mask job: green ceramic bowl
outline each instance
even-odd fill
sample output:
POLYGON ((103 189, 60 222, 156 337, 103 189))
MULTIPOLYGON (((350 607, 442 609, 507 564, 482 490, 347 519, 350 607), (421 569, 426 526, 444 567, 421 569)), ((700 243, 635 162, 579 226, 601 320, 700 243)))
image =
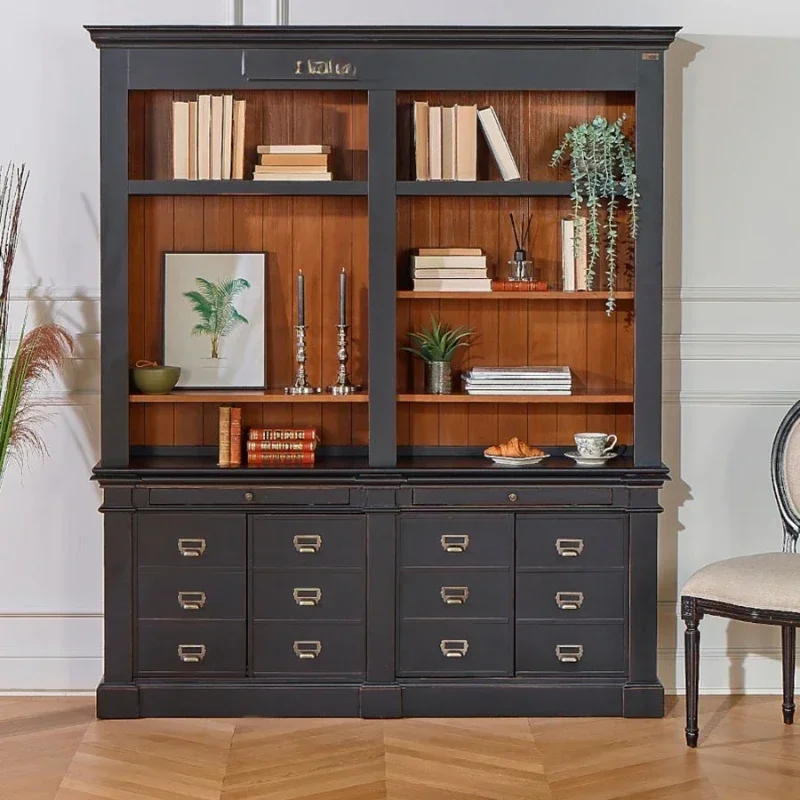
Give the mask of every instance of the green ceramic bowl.
POLYGON ((132 381, 137 390, 144 394, 167 394, 176 386, 181 374, 181 368, 170 366, 143 366, 131 368, 132 381))

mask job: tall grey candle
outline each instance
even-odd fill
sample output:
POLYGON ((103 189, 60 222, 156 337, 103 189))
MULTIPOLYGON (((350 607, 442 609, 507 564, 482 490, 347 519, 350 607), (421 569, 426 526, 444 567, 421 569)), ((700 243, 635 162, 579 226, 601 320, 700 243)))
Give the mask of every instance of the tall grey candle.
POLYGON ((340 307, 339 312, 339 324, 343 327, 346 323, 346 275, 344 267, 340 274, 340 283, 339 287, 340 291, 339 304, 340 307))
POLYGON ((301 270, 298 273, 298 320, 297 324, 301 326, 305 324, 305 314, 304 291, 304 276, 301 270))

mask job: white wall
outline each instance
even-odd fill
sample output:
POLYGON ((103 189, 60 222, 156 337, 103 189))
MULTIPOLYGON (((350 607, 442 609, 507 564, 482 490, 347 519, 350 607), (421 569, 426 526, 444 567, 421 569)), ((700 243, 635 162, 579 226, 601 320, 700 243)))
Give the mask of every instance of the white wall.
MULTIPOLYGON (((674 615, 680 584, 695 569, 713 559, 780 547, 781 534, 769 486, 768 463, 772 435, 782 415, 800 393, 800 335, 795 308, 800 295, 792 250, 800 167, 791 145, 800 126, 795 77, 800 69, 800 8, 792 0, 693 0, 574 0, 569 5, 522 0, 488 3, 483 0, 406 0, 401 4, 359 0, 291 0, 292 24, 683 24, 685 28, 668 59, 666 306, 665 311, 665 457, 674 479, 663 495, 660 583, 660 673, 667 687, 682 686, 680 638, 674 615)), ((0 88, 15 117, 0 126, 0 160, 27 160, 33 172, 16 278, 17 319, 31 287, 51 300, 34 303, 34 313, 57 313, 79 336, 80 350, 63 386, 49 393, 53 419, 48 432, 52 459, 7 476, 0 499, 0 690, 90 690, 101 674, 101 530, 98 491, 87 480, 98 451, 98 103, 97 54, 81 26, 85 23, 223 23, 233 21, 234 0, 76 0, 61 2, 1 0, 0 88)), ((706 691, 779 691, 779 643, 772 630, 708 619, 703 624, 702 682, 706 691)), ((245 0, 246 22, 273 23, 274 0, 245 0)))

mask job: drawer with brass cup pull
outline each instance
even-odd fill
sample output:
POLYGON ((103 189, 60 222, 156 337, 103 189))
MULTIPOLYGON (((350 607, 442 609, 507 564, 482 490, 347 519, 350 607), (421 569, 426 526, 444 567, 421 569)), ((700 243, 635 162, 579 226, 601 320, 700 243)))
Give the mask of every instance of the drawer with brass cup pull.
POLYGON ((246 669, 246 625, 244 621, 178 620, 140 620, 138 624, 137 651, 138 675, 170 675, 211 673, 231 677, 244 677, 246 669))
POLYGON ((305 620, 309 621, 338 620, 359 621, 365 618, 365 600, 366 584, 364 571, 358 570, 342 571, 309 569, 305 570, 254 570, 252 577, 253 605, 253 617, 258 620, 305 620))
POLYGON ((555 623, 517 622, 516 631, 516 673, 624 672, 625 667, 625 632, 623 623, 555 623))
POLYGON ((509 567, 513 560, 513 541, 514 519, 512 514, 462 514, 401 514, 399 537, 399 564, 403 567, 451 567, 455 569, 474 566, 483 567, 509 567))
POLYGON ((365 567, 365 537, 366 525, 364 516, 352 514, 332 515, 257 515, 252 518, 253 548, 253 563, 256 568, 361 568, 365 567))
POLYGON ((196 569, 207 567, 225 567, 246 569, 246 519, 244 515, 234 514, 227 515, 196 513, 158 513, 154 514, 142 514, 137 517, 137 540, 138 560, 139 566, 170 567, 190 567, 196 569))
POLYGON ((421 618, 493 618, 506 620, 510 617, 511 583, 508 570, 461 570, 455 569, 437 570, 405 569, 400 571, 399 578, 400 615, 402 619, 421 618))
POLYGON ((621 571, 611 572, 574 571, 550 572, 519 572, 516 577, 516 619, 623 619, 625 614, 626 592, 625 574, 621 571))
POLYGON ((504 622, 473 620, 415 620, 400 621, 398 675, 411 677, 482 676, 506 676, 512 673, 512 638, 510 625, 504 622))
POLYGON ((246 577, 244 572, 205 568, 185 569, 145 568, 138 571, 137 616, 141 619, 246 619, 246 577))
POLYGON ((253 625, 253 673, 259 676, 321 678, 332 680, 352 680, 365 674, 365 629, 362 623, 275 622, 256 621, 253 625))

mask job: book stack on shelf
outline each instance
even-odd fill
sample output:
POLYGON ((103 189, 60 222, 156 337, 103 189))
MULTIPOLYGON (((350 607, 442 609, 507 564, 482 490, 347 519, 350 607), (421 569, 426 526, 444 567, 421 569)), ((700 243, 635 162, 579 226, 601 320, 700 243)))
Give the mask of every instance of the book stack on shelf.
POLYGON ((588 252, 587 243, 587 218, 579 217, 575 219, 565 219, 561 221, 562 254, 562 291, 586 291, 590 289, 587 279, 588 252))
POLYGON ((212 180, 243 179, 244 169, 246 100, 234 100, 233 95, 199 95, 196 101, 176 101, 172 103, 173 121, 173 179, 212 180))
POLYGON ((241 407, 220 406, 219 411, 219 440, 218 463, 219 467, 237 467, 242 465, 242 429, 241 425, 242 415, 241 407))
POLYGON ((262 467, 267 466, 304 465, 314 465, 316 452, 319 441, 318 428, 255 428, 248 429, 248 439, 246 445, 248 466, 262 467))
POLYGON ((487 274, 486 257, 480 248, 420 248, 417 254, 411 257, 411 267, 414 292, 482 292, 491 291, 491 282, 487 274))
POLYGON ((264 181, 332 181, 330 159, 331 147, 327 145, 258 145, 259 163, 255 168, 253 179, 264 181))
POLYGON ((471 395, 551 395, 566 396, 572 394, 572 377, 569 367, 561 366, 550 367, 536 366, 521 366, 519 367, 473 367, 465 376, 465 391, 471 395))
POLYGON ((520 179, 520 174, 494 108, 490 107, 480 110, 474 105, 456 105, 451 107, 431 106, 426 101, 415 101, 413 111, 416 180, 448 180, 477 181, 477 124, 479 119, 485 136, 504 180, 520 179))

